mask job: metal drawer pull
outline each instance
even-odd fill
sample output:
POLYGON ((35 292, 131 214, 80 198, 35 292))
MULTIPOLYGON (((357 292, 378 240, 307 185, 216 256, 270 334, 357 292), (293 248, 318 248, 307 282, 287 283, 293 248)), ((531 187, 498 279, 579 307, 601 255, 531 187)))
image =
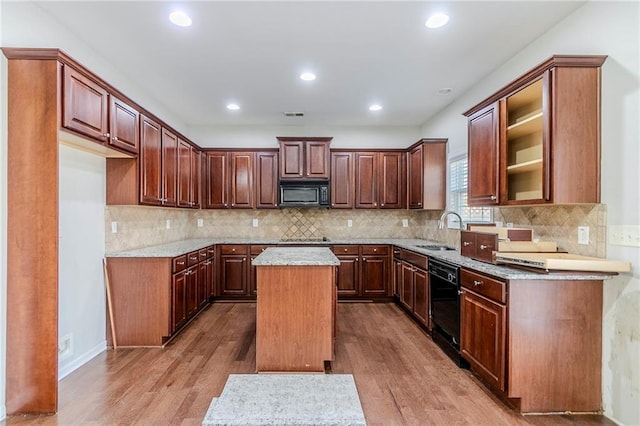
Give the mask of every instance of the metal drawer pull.
POLYGON ((480 247, 481 250, 483 250, 489 247, 490 246, 484 245, 481 244, 480 247))
POLYGON ((473 282, 474 286, 479 286, 483 284, 483 281, 479 281, 475 280, 473 282))
POLYGON ((492 199, 490 200, 495 200, 498 198, 494 195, 493 194, 490 198, 492 199))
POLYGON ((183 265, 186 263, 183 261, 182 261, 175 262, 179 265, 183 265))
POLYGON ((463 242, 463 246, 467 246, 471 245, 471 242, 465 241, 463 242))

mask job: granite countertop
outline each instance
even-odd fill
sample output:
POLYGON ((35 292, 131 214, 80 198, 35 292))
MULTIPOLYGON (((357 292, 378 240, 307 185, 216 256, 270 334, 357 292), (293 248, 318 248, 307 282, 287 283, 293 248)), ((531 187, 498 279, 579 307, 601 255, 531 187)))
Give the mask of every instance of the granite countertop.
MULTIPOLYGON (((117 252, 106 254, 106 257, 175 257, 216 244, 244 244, 267 245, 285 245, 328 247, 333 245, 368 244, 393 245, 459 266, 467 268, 499 278, 510 280, 604 280, 609 279, 612 275, 587 272, 564 273, 560 272, 544 273, 544 271, 536 272, 477 261, 461 255, 459 249, 446 251, 434 250, 418 247, 419 245, 442 244, 432 241, 418 239, 368 238, 332 239, 325 241, 285 241, 278 239, 262 239, 232 238, 211 238, 191 239, 143 248, 117 252)), ((299 248, 288 247, 298 252, 299 248)))
POLYGON ((252 265, 257 266, 338 266, 340 263, 338 259, 329 248, 323 247, 270 247, 265 250, 252 261, 252 265))

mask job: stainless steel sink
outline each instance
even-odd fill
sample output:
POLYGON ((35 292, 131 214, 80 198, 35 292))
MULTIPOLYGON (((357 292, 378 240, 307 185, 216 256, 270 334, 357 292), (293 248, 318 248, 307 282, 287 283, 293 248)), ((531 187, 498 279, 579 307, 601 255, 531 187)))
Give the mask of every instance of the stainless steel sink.
POLYGON ((455 250, 455 248, 449 246, 437 244, 429 244, 427 245, 416 245, 416 247, 435 251, 444 251, 455 250))

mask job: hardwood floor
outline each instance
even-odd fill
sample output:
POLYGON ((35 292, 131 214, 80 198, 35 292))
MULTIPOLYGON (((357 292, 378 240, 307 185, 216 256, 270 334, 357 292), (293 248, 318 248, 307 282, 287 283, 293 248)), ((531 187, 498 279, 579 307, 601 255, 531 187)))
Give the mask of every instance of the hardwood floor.
MULTIPOLYGON (((35 425, 199 425, 213 397, 220 395, 229 373, 255 373, 255 303, 216 303, 200 314, 186 330, 164 349, 147 348, 110 350, 101 354, 60 382, 59 411, 55 416, 28 416, 10 417, 0 425, 35 425)), ((338 307, 338 329, 336 347, 336 359, 332 364, 333 373, 348 373, 354 376, 368 425, 532 425, 615 424, 603 416, 588 415, 560 416, 521 416, 497 400, 468 371, 457 368, 423 332, 394 304, 342 303, 338 307)))

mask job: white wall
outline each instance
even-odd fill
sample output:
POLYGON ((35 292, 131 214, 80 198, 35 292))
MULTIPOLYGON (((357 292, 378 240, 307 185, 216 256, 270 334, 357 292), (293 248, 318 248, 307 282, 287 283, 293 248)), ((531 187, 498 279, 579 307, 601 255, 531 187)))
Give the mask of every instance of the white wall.
POLYGON ((219 126, 211 127, 203 126, 189 126, 189 135, 202 147, 246 147, 275 148, 279 146, 276 136, 283 136, 332 137, 331 148, 405 148, 417 141, 420 137, 420 126, 409 127, 377 126, 362 127, 330 126, 319 127, 315 126, 219 126))
MULTIPOLYGON (((6 233, 7 207, 7 176, 6 172, 7 168, 7 131, 6 124, 7 110, 6 69, 7 63, 4 55, 0 55, 0 421, 4 418, 6 414, 5 396, 6 372, 5 352, 6 344, 6 264, 7 260, 6 255, 7 240, 6 233)), ((0 23, 2 22, 3 16, 3 4, 0 0, 0 23)), ((0 31, 0 46, 4 46, 3 42, 2 31, 0 31)))
MULTIPOLYGON (((553 54, 605 54, 609 56, 602 68, 602 201, 607 207, 607 225, 640 225, 640 188, 639 148, 640 122, 640 65, 640 4, 636 2, 590 2, 579 9, 488 76, 448 107, 423 125, 421 132, 424 137, 445 134, 450 138, 450 155, 465 152, 467 143, 466 120, 462 113, 553 54)), ((632 262, 632 272, 607 281, 604 286, 603 339, 603 402, 606 415, 623 424, 640 425, 640 294, 640 249, 607 244, 607 258, 632 262)))
POLYGON ((106 162, 104 158, 72 148, 60 145, 59 170, 59 315, 58 323, 59 340, 63 340, 67 335, 71 338, 72 344, 68 356, 60 356, 58 364, 59 369, 58 374, 60 379, 106 349, 106 326, 105 289, 102 270, 102 261, 105 251, 105 231, 104 224, 106 189, 106 162))

